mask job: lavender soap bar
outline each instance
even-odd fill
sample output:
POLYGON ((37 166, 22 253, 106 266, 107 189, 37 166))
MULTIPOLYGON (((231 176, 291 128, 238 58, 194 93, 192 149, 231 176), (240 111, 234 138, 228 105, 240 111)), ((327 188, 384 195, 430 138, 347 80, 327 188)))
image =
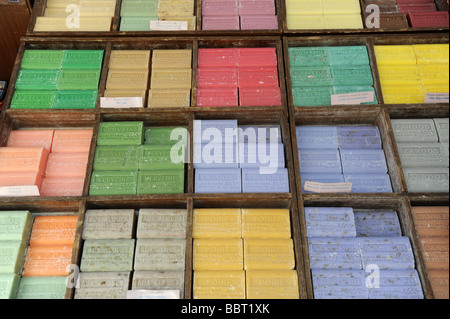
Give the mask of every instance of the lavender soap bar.
POLYGON ((195 193, 241 193, 242 189, 241 174, 241 169, 237 168, 238 169, 195 169, 195 193))
POLYGON ((286 168, 278 168, 275 172, 266 174, 262 173, 260 169, 242 169, 242 187, 243 193, 290 193, 288 171, 286 168))

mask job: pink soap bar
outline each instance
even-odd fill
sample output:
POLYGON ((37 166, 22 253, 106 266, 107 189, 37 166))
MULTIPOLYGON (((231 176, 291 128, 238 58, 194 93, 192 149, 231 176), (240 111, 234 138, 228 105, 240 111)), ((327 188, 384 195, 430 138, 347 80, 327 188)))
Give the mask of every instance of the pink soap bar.
POLYGON ((202 88, 197 89, 197 107, 231 107, 238 106, 238 92, 237 88, 224 88, 216 89, 202 88))
POLYGON ((31 186, 35 185, 39 188, 41 187, 43 178, 41 172, 0 172, 0 187, 9 186, 31 186))
POLYGON ((238 73, 239 88, 248 87, 275 87, 279 86, 278 71, 277 67, 268 67, 260 68, 254 67, 252 68, 239 68, 238 73))
POLYGON ((237 68, 199 68, 198 73, 197 84, 199 88, 236 88, 238 85, 238 73, 237 68))
POLYGON ((60 129, 62 130, 55 130, 52 149, 52 153, 89 153, 93 133, 93 129, 70 129, 66 130, 60 129))
POLYGON ((7 145, 9 147, 43 147, 50 152, 51 150, 53 140, 54 130, 14 130, 10 133, 7 145))
POLYGON ((242 68, 243 67, 277 67, 278 64, 276 48, 243 48, 239 50, 239 57, 238 66, 242 68))
POLYGON ((259 16, 253 15, 249 15, 245 16, 241 16, 241 29, 244 30, 277 30, 278 28, 278 20, 277 16, 271 15, 263 15, 259 16))
POLYGON ((240 106, 281 106, 281 93, 279 87, 263 87, 261 88, 243 88, 239 89, 240 106))
POLYGON ((239 3, 239 14, 240 16, 249 15, 275 15, 276 13, 275 4, 274 0, 240 0, 239 3))
POLYGON ((54 178, 63 177, 84 178, 86 176, 86 172, 88 161, 89 153, 51 153, 48 159, 45 177, 47 178, 54 177, 54 178))
POLYGON ((205 68, 212 67, 224 68, 227 67, 237 67, 238 65, 239 53, 238 49, 234 48, 223 48, 219 49, 198 49, 198 67, 200 68, 207 67, 205 68))
POLYGON ((44 178, 41 188, 40 192, 42 196, 46 197, 63 196, 61 197, 70 196, 82 196, 84 184, 84 178, 44 178))
POLYGON ((437 11, 437 9, 435 3, 424 3, 420 4, 404 4, 398 5, 400 13, 419 12, 433 12, 437 11))
POLYGON ((202 16, 239 16, 239 0, 202 0, 202 16))
POLYGON ((31 172, 33 173, 40 172, 42 176, 46 166, 48 156, 48 152, 45 148, 41 147, 2 147, 0 150, 0 172, 31 172))
POLYGON ((203 30, 240 30, 240 20, 239 16, 235 16, 229 15, 231 16, 203 16, 203 30))

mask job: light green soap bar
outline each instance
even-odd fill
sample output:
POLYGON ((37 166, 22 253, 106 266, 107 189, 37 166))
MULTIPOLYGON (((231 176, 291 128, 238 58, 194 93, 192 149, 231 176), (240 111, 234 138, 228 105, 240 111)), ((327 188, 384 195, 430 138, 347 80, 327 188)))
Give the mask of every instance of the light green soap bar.
POLYGON ((84 69, 86 70, 78 69, 74 70, 68 69, 64 70, 64 68, 61 72, 60 78, 57 87, 58 90, 98 90, 98 86, 101 72, 100 70, 90 69, 84 69))
POLYGON ((94 171, 92 175, 90 187, 90 195, 95 196, 124 195, 136 195, 137 185, 138 171, 94 171))
POLYGON ((67 283, 67 277, 63 276, 54 276, 50 277, 25 277, 21 278, 18 289, 16 299, 63 299, 65 298, 67 283))
POLYGON ((144 171, 139 171, 138 180, 137 195, 161 194, 177 194, 184 193, 184 169, 180 170, 166 170, 144 171))
POLYGON ((179 147, 167 145, 144 145, 139 148, 140 152, 139 169, 142 170, 165 170, 178 169, 183 170, 186 159, 186 153, 184 147, 179 147))
POLYGON ((181 141, 185 141, 186 142, 184 146, 187 146, 187 142, 188 132, 187 128, 183 127, 153 127, 145 129, 145 145, 172 145, 176 144, 181 141))
POLYGON ((121 17, 138 17, 157 16, 158 4, 159 0, 123 0, 120 13, 121 17))
POLYGON ((26 241, 30 233, 32 224, 32 214, 28 211, 0 211, 0 241, 26 241))
POLYGON ((19 90, 57 90, 58 82, 60 78, 60 70, 20 70, 16 81, 15 88, 19 90))
POLYGON ((57 91, 46 91, 30 90, 32 91, 24 90, 16 90, 13 96, 10 107, 12 109, 50 109, 53 107, 57 91))
POLYGON ((62 63, 62 69, 102 69, 104 50, 64 50, 64 55, 62 63))
POLYGON ((102 146, 109 146, 130 145, 128 146, 137 145, 142 145, 144 140, 144 124, 142 121, 132 122, 128 122, 104 122, 100 123, 99 131, 98 136, 97 145, 102 146))
POLYGON ((60 50, 25 50, 21 63, 21 69, 34 69, 38 70, 49 69, 57 70, 61 69, 64 51, 60 50))
POLYGON ((4 274, 0 273, 0 299, 15 299, 16 297, 17 290, 19 285, 20 277, 18 274, 10 273, 12 274, 4 274))
POLYGON ((133 264, 135 245, 135 239, 86 239, 84 243, 80 267, 82 272, 104 272, 129 271, 133 271, 133 264))
POLYGON ((332 87, 323 87, 292 87, 293 94, 294 106, 327 106, 331 105, 331 101, 332 87))
POLYGON ((94 170, 98 171, 119 170, 139 170, 140 146, 97 146, 95 154, 94 165, 94 170))
POLYGON ((290 65, 292 67, 297 67, 320 66, 328 66, 329 64, 328 47, 292 47, 288 49, 289 53, 290 65))
POLYGON ((97 100, 98 90, 63 90, 57 92, 56 95, 54 104, 53 109, 95 109, 97 100))
POLYGON ((151 17, 121 17, 120 30, 121 31, 151 31, 150 28, 150 22, 153 21, 159 21, 159 19, 156 15, 151 17))
POLYGON ((333 86, 373 86, 373 79, 371 67, 368 64, 363 66, 331 66, 332 82, 333 86))
POLYGON ((337 65, 369 65, 370 63, 368 52, 366 46, 341 46, 337 47, 328 47, 330 65, 334 66, 337 65))
POLYGON ((331 86, 332 78, 331 71, 330 67, 326 66, 320 66, 316 67, 292 67, 290 71, 291 72, 292 86, 295 87, 312 87, 331 86))
POLYGON ((19 274, 21 271, 23 265, 25 249, 26 249, 26 241, 0 241, 0 273, 14 273, 19 274))

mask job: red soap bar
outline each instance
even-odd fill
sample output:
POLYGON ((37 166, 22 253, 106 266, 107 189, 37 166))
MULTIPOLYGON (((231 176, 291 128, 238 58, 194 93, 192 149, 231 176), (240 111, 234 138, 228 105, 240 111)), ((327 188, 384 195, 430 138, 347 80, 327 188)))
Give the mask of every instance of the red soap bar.
POLYGON ((197 84, 199 88, 236 88, 238 85, 238 75, 237 68, 198 68, 198 75, 197 84))
POLYGON ((412 27, 449 27, 449 13, 446 11, 438 11, 429 13, 428 12, 420 13, 419 12, 415 13, 409 13, 408 15, 410 23, 412 27))
POLYGON ((44 178, 41 188, 41 196, 48 197, 55 197, 78 196, 82 196, 84 184, 84 178, 44 178))
POLYGON ((433 12, 437 11, 437 9, 435 3, 425 3, 421 4, 408 4, 398 5, 400 13, 419 12, 433 12))
POLYGON ((397 0, 397 4, 416 4, 431 3, 435 3, 434 0, 397 0))
POLYGON ((239 58, 238 65, 240 68, 245 67, 277 67, 278 64, 276 48, 243 48, 239 50, 239 58))
POLYGON ((260 68, 254 67, 252 68, 239 68, 238 72, 239 76, 239 88, 248 87, 279 87, 278 69, 275 67, 268 67, 260 68))
POLYGON ((199 88, 197 91, 197 107, 233 107, 238 106, 238 92, 237 88, 225 88, 217 89, 199 88))
POLYGON ((46 173, 46 178, 53 177, 57 178, 60 177, 73 177, 84 178, 86 175, 86 170, 88 162, 88 158, 89 154, 79 153, 53 153, 49 155, 47 164, 46 173))
POLYGON ((50 152, 51 150, 53 139, 54 134, 54 130, 14 130, 10 133, 7 144, 7 147, 43 147, 50 152))
POLYGON ((36 185, 40 189, 42 184, 43 178, 42 174, 39 172, 0 172, 0 187, 9 186, 31 186, 36 185))
POLYGON ((203 25, 202 29, 205 30, 240 30, 240 20, 239 16, 203 16, 203 25))
POLYGON ((52 153, 89 153, 93 133, 93 129, 69 129, 65 130, 61 129, 59 130, 55 130, 52 149, 52 153))
POLYGON ((237 67, 238 65, 239 53, 238 49, 234 48, 223 48, 219 49, 198 49, 198 67, 203 68, 203 67, 210 68, 210 67, 215 68, 237 67))
POLYGON ((240 102, 240 106, 277 106, 281 105, 281 93, 279 87, 262 87, 260 88, 241 88, 239 91, 240 102))

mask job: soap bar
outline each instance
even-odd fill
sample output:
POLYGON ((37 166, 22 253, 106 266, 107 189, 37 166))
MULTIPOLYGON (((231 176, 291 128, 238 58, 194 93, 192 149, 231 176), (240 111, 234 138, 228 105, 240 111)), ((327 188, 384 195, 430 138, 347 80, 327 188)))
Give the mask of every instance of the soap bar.
POLYGON ((101 71, 100 70, 92 69, 80 70, 82 69, 62 69, 61 73, 57 87, 58 90, 97 90, 99 83, 101 71))
POLYGON ((61 178, 55 177, 57 178, 44 178, 41 188, 41 196, 46 197, 56 197, 81 196, 83 195, 84 183, 84 178, 61 177, 61 178))
POLYGON ((193 267, 194 271, 203 270, 243 270, 244 251, 242 239, 237 239, 228 238, 224 239, 194 239, 193 250, 193 267))
POLYGON ((26 246, 26 241, 22 240, 23 241, 8 241, 0 241, 0 249, 2 257, 0 260, 0 273, 14 273, 19 274, 22 268, 26 246))
MULTIPOLYGON (((237 120, 194 120, 194 144, 198 144, 214 142, 216 140, 211 139, 210 135, 220 132, 223 139, 230 138, 237 138, 238 124, 237 120)), ((216 142, 219 143, 219 141, 216 142)))
POLYGON ((439 139, 439 142, 449 142, 449 118, 434 118, 433 120, 435 123, 439 139))
POLYGON ((65 50, 62 65, 62 69, 97 69, 97 70, 102 68, 104 52, 103 50, 65 50))
POLYGON ((300 149, 338 149, 338 143, 337 126, 297 126, 296 128, 297 144, 300 149))
POLYGON ((346 183, 352 183, 352 193, 393 193, 390 177, 388 174, 344 174, 344 179, 346 183))
POLYGON ((52 153, 81 153, 85 154, 89 153, 92 138, 93 134, 93 129, 56 129, 54 135, 52 149, 52 153))
POLYGON ((442 206, 430 207, 425 207, 413 206, 412 211, 417 232, 420 237, 449 237, 449 207, 442 206))
POLYGON ((199 68, 197 74, 197 88, 234 88, 238 87, 238 73, 237 68, 199 68))
POLYGON ((25 277, 21 278, 18 287, 16 299, 65 299, 67 284, 66 285, 67 278, 64 276, 53 276, 49 277, 25 277))
POLYGON ((276 238, 287 239, 291 238, 291 232, 290 211, 286 209, 242 209, 242 238, 246 239, 251 238, 276 238))
POLYGON ((139 97, 143 99, 144 102, 147 94, 146 90, 142 90, 124 89, 123 90, 119 89, 109 89, 111 90, 106 89, 104 93, 104 97, 139 97))
POLYGON ((369 299, 424 299, 421 282, 418 275, 417 270, 411 269, 407 270, 380 270, 379 287, 369 288, 369 299))
POLYGON ((409 25, 408 20, 406 14, 402 13, 390 13, 393 12, 398 12, 398 8, 395 4, 395 6, 386 6, 380 7, 380 11, 390 12, 385 14, 380 14, 380 28, 383 29, 405 29, 409 28, 409 25))
POLYGON ((425 260, 426 267, 429 269, 448 269, 449 261, 449 237, 429 237, 427 238, 422 238, 420 239, 423 252, 425 260))
POLYGON ((363 29, 364 27, 360 13, 355 14, 344 14, 340 15, 330 14, 324 15, 324 21, 325 29, 363 29))
POLYGON ((421 65, 430 64, 444 64, 448 65, 449 49, 449 44, 414 44, 413 47, 417 60, 417 64, 421 65))
POLYGON ((288 173, 288 168, 279 168, 274 171, 273 172, 273 168, 265 168, 263 167, 259 169, 247 168, 242 169, 242 187, 243 193, 290 193, 290 187, 288 173))
POLYGON ((360 238, 361 256, 364 270, 369 265, 374 264, 378 265, 380 269, 414 269, 415 262, 410 241, 408 237, 373 237, 369 238, 360 238))
POLYGON ((378 68, 380 77, 381 85, 383 86, 398 85, 402 85, 415 84, 420 81, 420 77, 419 70, 416 66, 411 66, 382 66, 378 68))
POLYGON ((186 238, 187 216, 187 211, 182 209, 140 209, 139 211, 137 227, 137 238, 179 238, 181 239, 186 238))
POLYGON ((404 168, 404 173, 408 188, 408 191, 412 193, 428 193, 432 192, 443 193, 448 191, 449 185, 449 172, 448 168, 430 167, 425 167, 421 168, 404 168))
POLYGON ((89 158, 88 154, 78 153, 51 153, 49 156, 45 173, 46 178, 56 178, 60 177, 77 178, 84 178, 86 174, 86 171, 89 158))
POLYGON ((76 26, 71 24, 67 24, 67 17, 36 17, 36 23, 34 29, 35 32, 53 32, 57 31, 66 32, 109 32, 111 29, 112 21, 112 17, 86 17, 80 16, 79 25, 76 26))
POLYGON ((42 184, 43 177, 41 172, 35 171, 37 172, 0 172, 0 186, 36 186, 40 188, 42 184))
POLYGON ((203 16, 202 19, 202 30, 208 30, 212 31, 212 30, 216 31, 223 30, 240 30, 240 17, 236 15, 237 16, 233 16, 229 15, 231 16, 203 16))
POLYGON ((184 193, 185 179, 185 173, 184 169, 159 170, 143 171, 139 171, 138 175, 137 190, 137 195, 160 194, 179 194, 184 193))
POLYGON ((375 45, 374 48, 377 62, 378 66, 389 65, 393 66, 408 65, 417 65, 416 56, 413 47, 410 45, 389 45, 383 46, 375 45))
POLYGON ((165 89, 169 88, 176 89, 190 89, 191 87, 192 69, 186 68, 172 69, 166 68, 168 69, 152 69, 151 80, 151 89, 165 89))
POLYGON ((247 88, 239 88, 239 106, 277 106, 282 104, 281 91, 279 87, 258 87, 256 88, 252 87, 247 88))
POLYGON ((192 16, 194 12, 194 0, 172 0, 168 1, 159 1, 158 6, 158 16, 161 17, 174 15, 179 16, 192 16))
POLYGON ((136 195, 137 189, 137 183, 138 171, 93 171, 90 187, 90 195, 95 196, 122 195, 136 195))
POLYGON ((362 212, 355 211, 354 215, 356 227, 357 237, 391 237, 402 236, 402 232, 401 227, 397 213, 393 211, 360 211, 362 212))
MULTIPOLYGON (((343 174, 333 174, 311 173, 302 173, 301 176, 302 185, 301 185, 303 194, 304 193, 311 193, 311 191, 305 191, 305 184, 307 181, 319 183, 323 183, 325 187, 329 183, 335 184, 333 183, 344 183, 344 178, 343 174)), ((333 190, 328 191, 333 193, 333 190)))
POLYGON ((368 50, 366 46, 338 46, 334 47, 327 47, 328 53, 329 64, 332 66, 368 66, 370 63, 369 57, 368 50))
POLYGON ((17 274, 6 274, 0 273, 0 299, 18 299, 16 295, 21 277, 17 274))
POLYGON ((276 125, 260 125, 254 126, 240 125, 238 129, 238 137, 239 143, 256 143, 260 141, 263 142, 267 142, 273 144, 282 144, 283 140, 281 131, 281 127, 276 125))
POLYGON ((323 1, 321 0, 287 0, 286 3, 286 12, 289 14, 323 14, 323 1))
POLYGON ((297 271, 293 270, 248 270, 246 273, 246 279, 247 299, 299 299, 299 288, 297 271))
POLYGON ((133 273, 132 288, 134 290, 179 290, 182 299, 184 297, 185 273, 184 271, 136 271, 133 273))
POLYGON ((73 245, 75 239, 78 217, 77 215, 57 215, 53 216, 49 215, 50 216, 35 216, 29 242, 30 245, 73 245))
POLYGON ((249 15, 275 15, 276 13, 275 2, 272 0, 260 0, 256 1, 252 0, 240 0, 239 3, 239 14, 240 16, 249 15))
POLYGON ((153 21, 159 21, 158 17, 156 16, 143 17, 121 16, 120 23, 120 31, 151 31, 150 26, 150 22, 153 21))
POLYGON ((139 166, 140 156, 140 146, 97 146, 95 153, 94 166, 94 170, 138 170, 139 166))
POLYGON ((329 47, 289 47, 288 50, 289 55, 290 67, 298 67, 321 66, 330 66, 329 55, 329 47))
POLYGON ((380 131, 377 126, 360 126, 357 125, 353 126, 337 126, 338 144, 340 149, 382 149, 382 143, 380 131))
POLYGON ((97 145, 100 146, 128 145, 129 146, 135 145, 138 146, 143 144, 144 138, 144 123, 140 121, 125 121, 123 122, 104 122, 100 123, 99 131, 97 141, 97 145))
POLYGON ((79 275, 79 279, 80 287, 75 289, 74 299, 126 299, 128 288, 129 290, 130 277, 130 273, 125 271, 123 272, 112 271, 110 272, 81 272, 79 275))
POLYGON ((314 269, 312 272, 312 277, 314 293, 314 299, 368 299, 369 295, 366 283, 365 272, 362 270, 348 270, 344 269, 336 270, 318 270, 314 269))
POLYGON ((291 270, 295 268, 295 263, 293 243, 292 239, 244 239, 244 270, 291 270))
POLYGON ((199 88, 197 91, 197 107, 233 107, 239 105, 238 96, 238 88, 221 88, 217 89, 199 88))
POLYGON ((340 150, 343 172, 345 174, 356 174, 360 173, 365 174, 378 174, 387 173, 388 171, 386 159, 384 151, 381 149, 371 149, 359 150, 355 149, 353 150, 340 150))
POLYGON ((7 173, 12 171, 21 172, 40 172, 43 176, 47 162, 48 155, 48 151, 42 147, 2 147, 0 150, 0 173, 7 173))
POLYGON ((223 144, 212 143, 210 144, 194 144, 194 168, 206 168, 204 169, 213 168, 238 168, 239 166, 238 149, 235 143, 229 143, 223 144))
POLYGON ((336 207, 305 207, 305 215, 307 231, 307 236, 310 237, 356 237, 356 231, 355 220, 352 208, 342 207, 344 208, 336 207))
POLYGON ((191 89, 154 89, 149 91, 148 102, 148 108, 157 107, 190 107, 191 103, 191 89))
POLYGON ((195 169, 195 193, 242 193, 241 173, 241 169, 195 169))
POLYGON ((135 239, 88 239, 84 241, 84 245, 82 253, 80 268, 82 272, 113 271, 133 271, 133 260, 135 243, 135 239))
POLYGON ((72 245, 32 245, 28 247, 24 263, 22 275, 23 277, 50 276, 65 276, 69 275, 69 269, 72 262, 72 245))
POLYGON ((116 1, 112 0, 106 1, 108 0, 102 0, 100 1, 81 1, 79 11, 81 15, 86 16, 100 17, 103 16, 109 16, 113 17, 115 13, 115 11, 116 1))
POLYGON ((186 152, 185 148, 181 147, 176 149, 172 146, 168 145, 144 145, 139 147, 139 170, 173 170, 177 169, 180 170, 184 170, 184 165, 186 161, 186 152))
POLYGON ((204 16, 239 16, 239 0, 229 0, 225 1, 211 0, 206 0, 202 2, 202 12, 204 16))
POLYGON ((331 105, 331 101, 332 89, 330 86, 326 86, 322 87, 292 87, 293 100, 294 106, 327 106, 331 105))
POLYGON ((255 87, 279 87, 278 70, 276 67, 252 67, 248 68, 244 67, 240 67, 238 70, 238 82, 240 88, 255 87))
POLYGON ((239 51, 238 68, 248 67, 278 67, 278 61, 276 48, 266 47, 261 48, 240 48, 239 51))
POLYGON ((134 264, 134 271, 145 270, 156 270, 160 271, 169 270, 185 270, 185 263, 186 241, 185 239, 145 239, 141 238, 137 240, 134 264))
POLYGON ((193 277, 193 299, 246 299, 246 277, 245 279, 246 272, 242 270, 243 271, 195 271, 193 277))
POLYGON ((152 61, 152 69, 188 69, 192 67, 192 50, 188 49, 168 50, 163 50, 159 49, 157 50, 153 50, 152 61))
POLYGON ((62 74, 59 70, 20 70, 18 74, 15 86, 16 90, 54 90, 58 88, 58 82, 62 74))
POLYGON ((238 67, 239 56, 240 54, 239 49, 235 48, 224 48, 216 49, 202 48, 198 48, 198 68, 210 68, 208 67, 216 68, 218 67, 223 68, 234 67, 238 67))
POLYGON ((192 234, 193 238, 241 238, 242 234, 242 226, 241 209, 196 209, 193 213, 193 229, 192 234))
POLYGON ((341 156, 339 150, 325 149, 307 149, 301 148, 299 151, 300 171, 303 173, 323 173, 338 174, 342 173, 341 160, 341 156))
POLYGON ((369 65, 357 66, 340 66, 332 66, 331 68, 332 82, 331 80, 332 85, 337 86, 366 86, 373 86, 373 80, 371 67, 369 65))
POLYGON ((135 69, 140 70, 144 69, 149 69, 150 65, 150 61, 151 51, 149 50, 112 50, 111 53, 109 65, 109 69, 114 69, 133 70, 135 69))
MULTIPOLYGON (((382 86, 382 90, 385 104, 411 104, 424 103, 425 99, 426 91, 424 86, 420 82, 416 82, 418 83, 408 85, 390 86, 382 86)), ((429 93, 440 93, 433 90, 429 93)), ((446 87, 443 92, 448 91, 446 87)))
POLYGON ((434 123, 432 119, 392 119, 391 121, 393 130, 395 137, 396 143, 405 142, 438 142, 439 140, 437 131, 434 123))
POLYGON ((357 238, 308 238, 308 246, 310 258, 310 269, 348 269, 357 270, 362 269, 359 242, 357 238))
POLYGON ((289 30, 325 30, 325 22, 323 14, 315 14, 311 15, 303 14, 287 14, 287 25, 289 30))
MULTIPOLYGON (((186 128, 182 127, 151 127, 149 128, 145 128, 144 133, 145 142, 144 140, 145 145, 172 145, 177 144, 180 142, 187 142, 188 132, 186 128)), ((183 144, 181 145, 187 146, 187 144, 183 144)))
POLYGON ((403 13, 424 12, 436 12, 437 10, 435 3, 404 3, 398 3, 399 11, 403 13))
POLYGON ((428 274, 430 278, 432 289, 435 299, 449 299, 449 271, 447 270, 436 270, 428 269, 428 274))
POLYGON ((192 31, 196 31, 197 29, 197 17, 195 16, 190 16, 192 15, 186 16, 188 15, 182 16, 180 12, 180 16, 175 16, 169 15, 171 16, 163 17, 159 18, 159 21, 178 22, 186 22, 187 24, 187 30, 192 31))
POLYGON ((93 210, 92 209, 86 211, 83 224, 82 237, 84 240, 89 239, 131 239, 133 236, 134 219, 135 213, 133 209, 99 209, 93 210))
POLYGON ((22 58, 21 65, 20 64, 21 69, 29 69, 42 70, 49 69, 58 70, 61 68, 63 59, 64 51, 60 50, 32 50, 29 49, 25 50, 22 58))
POLYGON ((332 76, 330 67, 326 66, 319 66, 315 67, 291 67, 291 79, 293 87, 312 87, 331 86, 332 82, 332 76))
POLYGON ((324 9, 323 13, 326 14, 348 14, 353 13, 358 14, 362 11, 361 10, 360 4, 358 0, 334 1, 336 0, 323 0, 323 9, 324 9))
POLYGON ((448 84, 449 82, 448 77, 449 79, 450 70, 449 65, 439 64, 419 64, 418 67, 420 78, 423 84, 432 86, 437 85, 448 84))
POLYGON ((261 168, 268 169, 283 168, 285 167, 285 163, 284 144, 278 144, 266 142, 266 143, 261 142, 257 144, 255 143, 239 143, 239 168, 261 168))
POLYGON ((402 163, 402 167, 449 167, 448 148, 446 152, 445 146, 441 143, 398 143, 397 145, 400 157, 402 163))
POLYGON ((113 69, 109 69, 107 81, 106 86, 107 89, 134 89, 147 90, 148 85, 149 69, 141 70, 127 70, 113 69))
POLYGON ((53 108, 54 103, 56 95, 56 91, 52 90, 53 91, 26 90, 16 90, 13 96, 10 107, 12 109, 49 109, 53 108))
POLYGON ((127 0, 122 2, 120 14, 121 17, 131 17, 156 16, 158 8, 158 0, 149 0, 145 1, 139 0, 127 0))
POLYGON ((58 91, 56 94, 54 103, 53 108, 56 109, 95 109, 97 101, 98 91, 96 90, 66 90, 62 91, 58 91))
POLYGON ((32 216, 30 212, 25 210, 23 211, 0 211, 0 241, 27 241, 31 228, 32 222, 32 216))

